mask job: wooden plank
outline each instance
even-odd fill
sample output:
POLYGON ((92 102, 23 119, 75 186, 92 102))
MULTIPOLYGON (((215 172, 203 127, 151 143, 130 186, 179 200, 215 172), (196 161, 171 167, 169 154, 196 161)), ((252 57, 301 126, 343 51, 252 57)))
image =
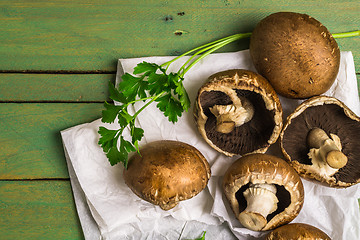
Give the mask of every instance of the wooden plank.
POLYGON ((0 101, 49 101, 94 102, 104 101, 108 99, 108 81, 115 82, 115 74, 4 74, 0 74, 0 101))
MULTIPOLYGON (((0 9, 1 30, 0 41, 0 70, 115 70, 117 58, 159 55, 176 55, 192 48, 216 39, 235 33, 252 31, 258 21, 271 13, 281 11, 293 11, 307 13, 321 21, 332 32, 352 31, 359 28, 360 16, 360 2, 356 0, 343 1, 335 0, 304 1, 292 0, 284 2, 275 0, 253 1, 226 0, 220 1, 192 1, 190 5, 187 0, 168 1, 142 0, 135 1, 117 0, 102 0, 89 3, 81 0, 50 1, 0 0, 0 9), (184 31, 181 36, 174 33, 178 30, 184 31)), ((353 38, 345 40, 339 40, 341 46, 354 52, 357 72, 360 61, 360 40, 353 38)), ((220 51, 233 51, 248 48, 248 41, 243 41, 225 48, 220 51)))
POLYGON ((0 239, 54 239, 84 239, 75 206, 73 200, 71 187, 69 181, 0 181, 0 239))
POLYGON ((358 89, 359 95, 360 97, 360 73, 355 75, 357 76, 358 89))
POLYGON ((1 103, 0 106, 0 167, 0 179, 26 179, 49 178, 67 178, 69 177, 63 150, 60 131, 76 125, 92 121, 101 117, 101 112, 103 108, 103 103, 24 103, 20 104, 16 103, 1 103))

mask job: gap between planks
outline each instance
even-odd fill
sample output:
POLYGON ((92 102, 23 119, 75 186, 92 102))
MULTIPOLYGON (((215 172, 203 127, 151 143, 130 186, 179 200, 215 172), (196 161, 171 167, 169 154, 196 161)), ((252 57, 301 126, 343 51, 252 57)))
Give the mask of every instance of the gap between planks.
POLYGON ((4 182, 7 181, 11 182, 22 181, 68 181, 71 179, 69 178, 33 178, 35 179, 29 178, 24 178, 20 179, 20 178, 18 179, 0 179, 0 181, 4 182))
POLYGON ((0 70, 0 73, 3 74, 48 74, 70 74, 68 75, 77 74, 116 74, 116 71, 106 70, 0 70))
MULTIPOLYGON (((104 101, 79 101, 61 100, 45 100, 41 101, 37 100, 36 101, 26 100, 0 100, 0 103, 24 103, 28 104, 45 103, 74 103, 85 104, 100 103, 104 103, 104 101)), ((109 101, 107 102, 112 103, 112 101, 109 101)))

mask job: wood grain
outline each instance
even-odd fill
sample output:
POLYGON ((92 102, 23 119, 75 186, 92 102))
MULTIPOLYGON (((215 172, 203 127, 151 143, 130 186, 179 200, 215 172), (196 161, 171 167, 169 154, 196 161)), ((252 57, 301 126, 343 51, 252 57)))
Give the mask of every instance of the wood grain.
MULTIPOLYGON (((251 0, 201 0, 197 1, 177 0, 162 1, 154 0, 101 0, 92 2, 80 0, 31 1, 21 0, 0 0, 0 178, 0 239, 84 239, 81 230, 73 200, 60 134, 60 130, 101 118, 102 102, 108 98, 107 81, 114 81, 117 59, 124 58, 161 55, 178 55, 188 50, 216 39, 240 32, 250 32, 261 19, 275 11, 292 11, 306 13, 314 17, 324 24, 332 33, 359 30, 360 14, 360 0, 320 0, 290 1, 267 0, 259 1, 251 0)), ((353 52, 358 82, 360 82, 360 37, 337 40, 341 50, 353 52)), ((235 51, 249 48, 249 38, 222 48, 221 52, 235 51)))
POLYGON ((103 107, 103 103, 24 103, 20 104, 16 103, 1 103, 0 106, 0 167, 0 179, 21 179, 54 178, 69 178, 61 140, 60 131, 73 126, 91 121, 100 118, 103 107))
MULTIPOLYGON (((124 58, 157 55, 175 55, 213 40, 232 34, 242 32, 250 32, 261 19, 274 12, 281 11, 293 11, 310 14, 324 24, 332 32, 352 31, 359 28, 360 16, 360 2, 356 0, 343 1, 335 0, 279 1, 275 0, 257 1, 232 0, 212 1, 200 1, 174 0, 170 1, 140 0, 136 1, 116 0, 104 0, 89 2, 85 2, 81 0, 50 1, 11 1, 1 0, 0 5, 1 32, 0 39, 0 70, 115 70, 117 58, 124 58), (175 34, 177 30, 182 31, 181 35, 175 34)), ((354 53, 357 70, 360 62, 360 38, 338 40, 342 50, 350 50, 354 53)), ((244 40, 225 48, 220 51, 233 51, 248 48, 248 41, 244 40)))
POLYGON ((32 102, 41 101, 70 102, 102 102, 108 99, 108 81, 115 82, 115 74, 28 74, 4 73, 0 75, 0 89, 4 89, 4 91, 0 91, 0 101, 7 102, 32 102))
POLYGON ((4 240, 11 239, 72 239, 84 239, 71 192, 70 181, 0 181, 0 239, 4 240))

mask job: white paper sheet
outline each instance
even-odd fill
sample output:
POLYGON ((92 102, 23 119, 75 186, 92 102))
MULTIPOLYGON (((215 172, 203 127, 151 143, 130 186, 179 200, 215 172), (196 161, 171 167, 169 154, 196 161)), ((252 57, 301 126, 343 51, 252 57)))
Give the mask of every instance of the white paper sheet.
MULTIPOLYGON (((97 131, 100 125, 110 128, 117 128, 116 124, 104 124, 99 120, 70 128, 61 132, 65 149, 68 156, 69 171, 72 180, 78 180, 77 188, 72 185, 77 206, 88 206, 88 208, 78 207, 79 216, 87 239, 178 239, 180 235, 185 239, 200 237, 202 231, 207 231, 206 239, 242 239, 252 239, 264 234, 244 229, 235 218, 222 193, 221 186, 222 176, 226 169, 237 157, 229 158, 217 152, 207 145, 198 133, 196 128, 191 109, 181 117, 175 125, 169 122, 153 104, 138 116, 138 122, 145 132, 145 138, 141 144, 160 139, 169 139, 181 141, 191 144, 201 151, 211 165, 212 175, 207 188, 195 197, 189 200, 183 201, 176 207, 169 211, 163 211, 158 207, 144 201, 133 194, 125 184, 122 178, 122 165, 110 166, 106 157, 97 143, 99 138, 97 131), (98 229, 93 230, 95 225, 85 222, 94 220, 98 229), (92 216, 88 218, 90 212, 92 216)), ((304 206, 299 215, 293 222, 302 222, 311 224, 323 230, 334 239, 360 239, 360 216, 357 198, 360 198, 360 189, 358 185, 344 189, 337 189, 325 187, 313 182, 303 180, 305 188, 305 201, 304 206)), ((219 71, 236 68, 241 68, 255 71, 250 59, 249 50, 237 52, 213 54, 204 59, 196 65, 186 74, 184 84, 190 98, 193 103, 198 89, 211 74, 219 71)), ((341 52, 341 62, 340 71, 334 84, 326 94, 340 99, 359 116, 360 106, 353 60, 351 52, 341 52)), ((150 57, 146 58, 119 59, 117 82, 124 72, 131 72, 137 63, 144 61, 162 63, 172 58, 170 57, 150 57)), ((301 101, 281 98, 285 118, 301 101)), ((169 71, 176 70, 186 60, 186 56, 172 65, 169 71)), ((275 143, 268 152, 275 155, 281 154, 275 143)), ((134 108, 139 109, 142 104, 137 104, 134 108)))

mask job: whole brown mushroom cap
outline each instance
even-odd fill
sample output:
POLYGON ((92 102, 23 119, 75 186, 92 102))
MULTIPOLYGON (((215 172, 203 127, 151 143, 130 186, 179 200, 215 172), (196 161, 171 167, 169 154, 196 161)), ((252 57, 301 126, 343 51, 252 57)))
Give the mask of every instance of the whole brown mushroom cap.
POLYGON ((340 51, 336 41, 326 27, 314 18, 304 14, 289 12, 280 12, 269 15, 259 22, 252 33, 250 43, 250 53, 254 64, 258 72, 268 80, 279 94, 290 98, 308 98, 316 95, 320 95, 330 88, 336 78, 340 64, 340 51))
POLYGON ((329 236, 325 233, 319 229, 315 227, 308 224, 300 223, 292 223, 280 227, 274 230, 266 235, 264 240, 307 240, 311 239, 326 240, 331 240, 329 236))
POLYGON ((229 202, 232 209, 235 215, 240 221, 239 216, 247 207, 247 203, 243 195, 251 184, 271 184, 275 186, 277 190, 276 195, 278 201, 276 211, 268 215, 265 223, 251 222, 245 224, 247 228, 258 231, 263 231, 270 230, 287 223, 291 222, 299 213, 303 205, 304 199, 304 190, 303 185, 299 176, 291 166, 284 160, 275 156, 264 154, 257 153, 246 155, 240 158, 229 167, 224 176, 223 183, 223 187, 224 193, 229 202))
POLYGON ((199 89, 194 109, 194 115, 198 129, 201 135, 210 146, 216 150, 228 156, 257 152, 262 153, 266 151, 270 145, 277 141, 282 127, 282 109, 280 101, 275 91, 266 79, 254 72, 241 69, 232 69, 214 74, 209 77, 207 82, 199 89), (232 128, 231 132, 221 132, 216 129, 217 122, 217 118, 211 110, 215 105, 222 106, 229 106, 234 105, 240 102, 244 105, 244 98, 247 103, 253 106, 253 116, 249 117, 250 120, 232 128))
POLYGON ((124 170, 123 175, 125 182, 134 193, 141 198, 149 202, 159 206, 164 210, 168 210, 176 206, 180 201, 192 198, 205 188, 210 178, 210 167, 207 161, 200 151, 188 144, 178 141, 162 140, 149 143, 140 149, 140 154, 133 155, 129 160, 128 168, 124 170))
POLYGON ((360 161, 360 154, 358 150, 360 149, 360 118, 353 112, 342 102, 334 97, 324 96, 316 96, 307 100, 302 103, 288 116, 280 135, 280 144, 283 154, 287 160, 302 177, 312 180, 316 180, 325 185, 333 187, 347 187, 356 184, 360 182, 360 170, 358 166, 360 161), (342 167, 338 169, 332 168, 318 162, 314 165, 313 160, 309 157, 310 147, 307 142, 310 130, 317 128, 323 129, 330 139, 335 139, 340 148, 339 149, 347 158, 346 164, 342 167))

